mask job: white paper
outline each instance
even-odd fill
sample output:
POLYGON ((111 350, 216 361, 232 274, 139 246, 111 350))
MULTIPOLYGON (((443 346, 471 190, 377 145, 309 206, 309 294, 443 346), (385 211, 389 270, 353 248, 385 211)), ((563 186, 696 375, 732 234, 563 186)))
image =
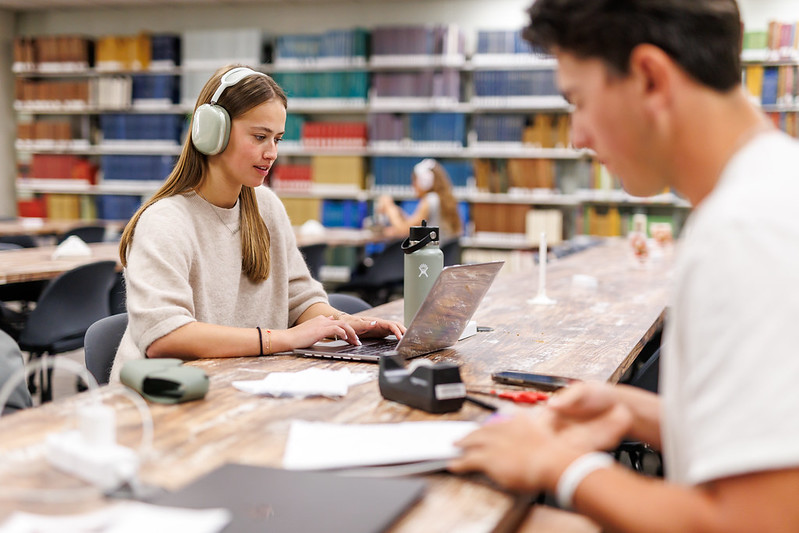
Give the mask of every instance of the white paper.
POLYGON ((58 245, 52 255, 53 260, 64 257, 87 257, 91 256, 91 250, 87 244, 79 237, 75 235, 71 235, 61 243, 58 245))
POLYGON ((329 469, 442 460, 457 457, 461 452, 453 443, 479 427, 477 422, 453 421, 408 422, 385 424, 336 424, 293 420, 290 430, 283 459, 283 468, 300 470, 309 469, 329 469))
POLYGON ((123 502, 92 512, 73 515, 41 515, 19 512, 15 512, 0 528, 0 533, 138 533, 142 531, 149 533, 172 533, 176 531, 190 531, 194 533, 218 533, 231 521, 232 515, 227 509, 208 509, 200 510, 165 507, 135 502, 123 502))
POLYGON ((360 384, 375 379, 374 375, 365 372, 353 373, 348 369, 332 370, 312 368, 297 372, 273 372, 269 374, 262 380, 236 381, 232 383, 235 388, 253 394, 280 397, 284 396, 297 397, 319 396, 340 397, 347 394, 349 386, 360 384))

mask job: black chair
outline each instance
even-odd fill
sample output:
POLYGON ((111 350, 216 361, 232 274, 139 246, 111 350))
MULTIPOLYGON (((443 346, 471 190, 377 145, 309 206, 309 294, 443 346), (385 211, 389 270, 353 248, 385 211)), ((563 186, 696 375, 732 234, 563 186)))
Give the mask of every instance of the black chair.
POLYGON ((441 242, 440 247, 443 253, 444 266, 456 265, 461 264, 461 249, 459 237, 455 237, 441 242))
MULTIPOLYGON (((31 353, 31 362, 45 354, 54 355, 83 347, 85 331, 96 321, 110 315, 109 300, 109 293, 116 279, 116 261, 99 261, 77 267, 60 275, 49 283, 43 292, 35 308, 29 314, 19 338, 20 349, 31 353)), ((41 398, 43 402, 52 400, 52 391, 50 383, 52 368, 40 373, 41 398)), ((33 376, 29 376, 29 387, 33 393, 35 389, 33 376)))
POLYGON ((14 244, 21 247, 26 248, 32 248, 37 246, 37 243, 33 237, 29 235, 22 234, 20 235, 12 235, 0 236, 0 243, 10 244, 14 244))
POLYGON ((124 276, 123 272, 118 272, 116 278, 115 282, 110 291, 110 300, 109 302, 111 314, 117 314, 127 312, 126 303, 126 289, 124 276))
MULTIPOLYGON (((23 366, 23 357, 18 345, 10 336, 0 331, 0 390, 4 387, 9 377, 19 371, 23 366)), ((1 411, 0 415, 6 415, 25 408, 32 406, 31 396, 23 378, 13 388, 4 405, 0 406, 1 411)))
POLYGON ((87 329, 84 341, 85 365, 100 385, 107 384, 118 347, 128 324, 128 313, 121 313, 103 318, 94 323, 87 329))
POLYGON ((57 240, 59 244, 68 238, 68 237, 73 235, 77 236, 87 243, 96 243, 103 242, 105 238, 106 230, 105 226, 82 226, 70 230, 59 235, 57 240))
POLYGON ((402 239, 387 243, 383 251, 373 256, 370 266, 364 265, 352 274, 350 281, 336 288, 337 292, 355 292, 361 298, 373 306, 388 302, 392 295, 402 289, 404 282, 404 257, 401 247, 402 239))
MULTIPOLYGON (((659 362, 662 346, 662 330, 656 333, 653 337, 644 347, 629 371, 620 382, 658 394, 659 378, 659 362)), ((661 453, 642 442, 632 441, 623 441, 614 451, 615 458, 622 463, 628 463, 631 468, 639 472, 659 477, 663 477, 663 463, 661 453)))
POLYGON ((317 280, 320 280, 319 274, 321 269, 325 264, 327 245, 328 244, 323 243, 317 244, 303 246, 299 248, 304 257, 309 270, 312 277, 317 280))
POLYGON ((372 305, 360 298, 349 294, 337 293, 328 294, 328 299, 331 306, 339 310, 349 314, 352 314, 367 310, 372 308, 372 305))

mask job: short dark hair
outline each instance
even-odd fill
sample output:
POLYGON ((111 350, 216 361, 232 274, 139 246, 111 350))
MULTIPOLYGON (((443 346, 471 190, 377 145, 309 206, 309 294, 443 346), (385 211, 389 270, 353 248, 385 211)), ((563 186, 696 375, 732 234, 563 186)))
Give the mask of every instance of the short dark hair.
POLYGON ((522 34, 528 41, 549 50, 562 50, 582 58, 597 58, 603 60, 612 72, 623 76, 629 73, 630 54, 638 44, 651 44, 663 50, 694 79, 716 90, 726 92, 739 84, 741 79, 741 30, 740 14, 735 0, 536 0, 528 11, 532 21, 522 34))

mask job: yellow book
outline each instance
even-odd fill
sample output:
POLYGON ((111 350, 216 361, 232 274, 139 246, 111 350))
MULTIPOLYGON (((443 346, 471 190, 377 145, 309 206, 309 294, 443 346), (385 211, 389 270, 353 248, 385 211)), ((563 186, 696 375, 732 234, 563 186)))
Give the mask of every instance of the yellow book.
POLYGON ((312 183, 325 186, 339 186, 343 188, 348 188, 363 189, 365 180, 365 169, 364 158, 359 156, 315 156, 311 158, 311 168, 312 183))
POLYGON ((320 221, 321 207, 321 200, 314 198, 281 198, 293 226, 298 226, 303 224, 309 220, 313 220, 320 221))
POLYGON ((555 147, 560 148, 568 148, 570 145, 570 139, 571 119, 569 114, 562 114, 557 116, 557 130, 555 147))
POLYGON ((762 96, 763 77, 764 73, 764 67, 759 65, 754 65, 750 66, 747 66, 745 70, 746 80, 746 88, 750 95, 760 100, 762 96))
POLYGON ((475 178, 475 182, 478 189, 485 191, 489 190, 491 182, 491 177, 492 169, 490 160, 486 159, 475 159, 473 162, 473 169, 475 178))

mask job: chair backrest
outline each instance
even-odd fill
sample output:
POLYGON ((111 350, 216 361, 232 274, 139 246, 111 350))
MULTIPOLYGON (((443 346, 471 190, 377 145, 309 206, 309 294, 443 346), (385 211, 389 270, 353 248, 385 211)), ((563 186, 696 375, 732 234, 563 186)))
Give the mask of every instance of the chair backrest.
POLYGON ((332 293, 328 295, 328 299, 331 306, 339 310, 349 314, 353 314, 373 308, 370 304, 358 297, 353 295, 342 293, 332 293))
POLYGON ((19 235, 12 235, 0 236, 0 243, 15 244, 21 247, 26 248, 32 248, 37 246, 35 239, 29 235, 21 234, 19 235))
POLYGON ((87 329, 84 341, 85 365, 100 385, 107 384, 119 344, 126 329, 128 321, 128 313, 120 313, 101 319, 94 323, 87 329))
POLYGON ((387 243, 383 250, 373 256, 373 264, 366 272, 363 280, 374 285, 379 285, 391 283, 403 283, 404 279, 404 256, 401 247, 402 243, 402 239, 387 243))
MULTIPOLYGON (((3 331, 0 331, 0 390, 9 377, 23 367, 23 358, 19 347, 13 339, 3 331)), ((24 408, 32 406, 32 401, 30 393, 27 386, 27 380, 21 379, 14 387, 5 405, 0 407, 1 410, 0 415, 8 414, 24 408)))
POLYGON ((44 349, 58 341, 78 337, 82 338, 89 326, 98 320, 111 314, 109 305, 110 291, 116 279, 116 261, 98 261, 79 266, 62 274, 49 283, 42 293, 35 308, 29 315, 19 340, 20 346, 29 351, 38 346, 44 349))
POLYGON ((459 237, 455 237, 441 243, 440 247, 443 253, 444 266, 448 266, 461 264, 461 249, 459 237))
POLYGON ((59 235, 58 239, 58 243, 64 242, 68 237, 73 235, 77 236, 87 243, 94 243, 103 242, 105 238, 106 228, 103 226, 82 226, 70 230, 59 235))
POLYGON ((325 263, 325 259, 327 244, 323 243, 299 247, 304 257, 311 275, 314 279, 319 280, 319 275, 321 268, 325 263))
POLYGON ((127 311, 126 304, 126 289, 124 276, 123 272, 118 272, 116 278, 115 282, 110 291, 110 300, 109 302, 111 314, 119 314, 127 311))
POLYGON ((638 368, 630 379, 628 384, 654 393, 658 393, 659 383, 659 360, 662 348, 657 348, 651 356, 638 368))

